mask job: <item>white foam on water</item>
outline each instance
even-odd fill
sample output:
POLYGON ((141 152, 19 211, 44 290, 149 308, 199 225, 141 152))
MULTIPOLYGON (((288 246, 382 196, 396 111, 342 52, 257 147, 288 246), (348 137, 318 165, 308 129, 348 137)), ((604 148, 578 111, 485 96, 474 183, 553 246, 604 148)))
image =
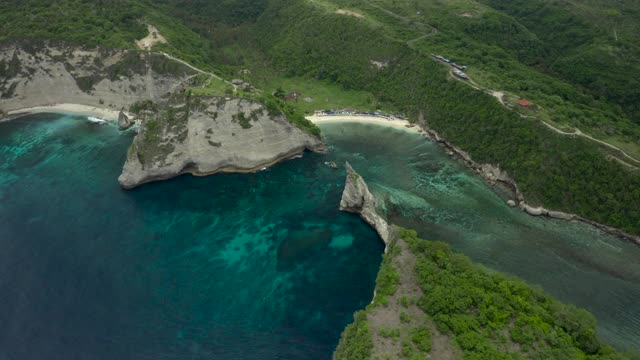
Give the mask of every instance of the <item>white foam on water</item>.
POLYGON ((87 119, 89 122, 101 124, 106 124, 108 121, 104 119, 89 116, 87 119))

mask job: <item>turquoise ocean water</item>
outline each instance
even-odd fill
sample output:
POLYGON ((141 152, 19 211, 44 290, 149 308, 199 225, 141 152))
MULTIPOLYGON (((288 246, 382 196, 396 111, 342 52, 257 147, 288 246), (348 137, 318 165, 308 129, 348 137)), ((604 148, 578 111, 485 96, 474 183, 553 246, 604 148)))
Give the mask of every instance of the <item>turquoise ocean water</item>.
POLYGON ((133 132, 121 134, 113 125, 90 124, 84 116, 36 115, 0 124, 0 325, 0 359, 328 359, 353 312, 369 303, 383 248, 375 233, 357 217, 337 211, 344 180, 344 169, 332 170, 322 162, 348 160, 366 179, 374 193, 385 200, 386 210, 393 222, 415 228, 425 237, 444 241, 492 269, 509 272, 541 286, 560 299, 585 307, 597 315, 601 335, 622 349, 640 343, 640 249, 581 225, 533 218, 507 207, 499 196, 447 156, 436 145, 416 135, 397 130, 357 124, 322 126, 332 152, 326 155, 310 154, 252 175, 225 174, 202 178, 185 176, 123 192, 116 182, 133 132))
POLYGON ((81 117, 40 115, 0 125, 0 325, 0 359, 328 359, 344 326, 352 319, 352 313, 370 301, 383 247, 376 234, 356 216, 337 211, 343 184, 342 175, 319 162, 321 156, 310 154, 307 158, 283 163, 271 170, 249 175, 226 175, 198 178, 188 176, 127 191, 120 190, 117 180, 132 133, 120 135, 115 127, 91 124, 81 117))

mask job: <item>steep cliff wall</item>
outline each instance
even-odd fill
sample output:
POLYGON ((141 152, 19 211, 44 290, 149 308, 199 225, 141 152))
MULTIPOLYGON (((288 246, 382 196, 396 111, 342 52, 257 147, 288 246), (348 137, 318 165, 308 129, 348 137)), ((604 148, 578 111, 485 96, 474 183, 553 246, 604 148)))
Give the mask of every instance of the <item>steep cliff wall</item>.
POLYGON ((385 219, 378 215, 376 208, 377 204, 376 199, 370 192, 367 185, 360 175, 354 170, 348 162, 345 163, 346 173, 345 185, 340 204, 340 210, 359 214, 362 218, 376 230, 386 245, 388 246, 391 240, 391 228, 388 224, 385 219))
POLYGON ((526 213, 533 216, 546 216, 552 218, 569 221, 578 221, 586 223, 595 227, 605 232, 640 245, 640 237, 625 232, 619 229, 593 221, 578 215, 554 210, 550 210, 540 206, 533 206, 526 203, 524 196, 520 191, 515 181, 507 173, 496 166, 489 164, 480 164, 474 161, 468 153, 462 150, 443 138, 434 130, 422 125, 425 130, 424 134, 435 141, 440 145, 445 148, 448 154, 457 159, 486 180, 491 185, 498 186, 511 192, 514 198, 506 202, 511 206, 517 206, 526 213))
POLYGON ((324 146, 318 138, 294 126, 282 115, 270 114, 263 104, 248 99, 211 97, 192 97, 187 93, 178 96, 166 107, 149 116, 142 124, 140 131, 130 148, 119 182, 125 188, 131 188, 147 182, 171 178, 184 173, 190 173, 196 175, 207 175, 219 172, 252 172, 307 150, 318 151, 323 150, 324 146))
POLYGON ((160 54, 138 51, 114 50, 99 48, 84 48, 51 42, 31 43, 0 43, 0 108, 5 112, 39 106, 63 103, 71 103, 119 110, 141 100, 162 101, 186 79, 196 72, 187 67, 160 54))

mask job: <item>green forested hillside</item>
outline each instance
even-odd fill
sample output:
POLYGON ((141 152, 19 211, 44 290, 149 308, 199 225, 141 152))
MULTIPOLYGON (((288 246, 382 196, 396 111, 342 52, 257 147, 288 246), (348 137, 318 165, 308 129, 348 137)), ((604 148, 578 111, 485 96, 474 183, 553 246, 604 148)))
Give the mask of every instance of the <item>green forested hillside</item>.
MULTIPOLYGON (((297 84, 336 92, 321 104, 322 108, 348 105, 343 101, 331 100, 353 98, 360 107, 368 109, 380 106, 404 113, 415 120, 423 120, 478 161, 498 164, 517 180, 528 202, 578 214, 640 235, 640 172, 610 159, 611 151, 584 139, 558 135, 544 127, 539 120, 571 125, 631 150, 640 148, 640 131, 633 108, 638 91, 633 78, 618 71, 636 66, 628 57, 617 57, 616 67, 604 67, 596 63, 609 59, 589 51, 612 39, 608 26, 617 25, 611 54, 624 50, 635 55, 635 6, 624 3, 608 6, 601 1, 591 0, 581 5, 560 1, 505 2, 460 0, 445 2, 430 0, 402 1, 380 0, 263 0, 249 4, 244 0, 208 1, 165 0, 39 1, 7 1, 0 4, 0 38, 52 38, 93 45, 132 48, 134 39, 146 36, 144 23, 153 23, 170 42, 156 47, 201 67, 215 70, 228 78, 243 77, 268 90, 285 83, 294 92, 297 84), (428 57, 431 52, 440 53, 470 66, 469 73, 478 83, 531 99, 542 109, 526 119, 500 105, 496 99, 450 78, 447 68, 428 57), (336 14, 337 9, 348 9, 359 16, 336 14), (585 61, 562 65, 574 56, 585 61), (618 20, 600 19, 601 11, 618 20), (591 72, 597 79, 584 82, 591 72), (380 70, 371 61, 386 64, 380 70)), ((284 107, 309 110, 309 106, 292 103, 284 107)))
MULTIPOLYGON (((541 106, 534 115, 547 121, 571 128, 576 127, 596 137, 619 144, 640 158, 640 135, 638 117, 634 109, 638 92, 635 80, 624 77, 637 72, 638 42, 621 33, 630 34, 629 27, 623 27, 616 32, 618 40, 611 41, 592 20, 566 13, 573 3, 561 1, 532 1, 528 2, 455 0, 446 2, 431 0, 415 1, 365 0, 331 0, 341 6, 354 9, 378 20, 391 18, 389 14, 381 12, 371 5, 379 6, 409 18, 409 22, 396 20, 388 26, 419 29, 417 22, 426 23, 438 29, 437 35, 420 38, 414 35, 410 45, 426 54, 437 53, 470 66, 468 73, 482 88, 504 91, 515 99, 526 98, 541 106), (520 18, 507 9, 517 12, 536 7, 541 11, 529 11, 520 18)), ((626 23, 639 20, 638 12, 624 10, 626 23)), ((404 42, 413 37, 396 37, 404 42)))
POLYGON ((146 36, 146 27, 138 20, 144 17, 143 7, 138 2, 127 0, 101 0, 93 1, 71 0, 67 1, 45 0, 8 0, 0 2, 0 39, 14 38, 23 39, 56 39, 79 43, 90 46, 101 45, 110 47, 133 48, 135 40, 146 36))
POLYGON ((487 4, 514 17, 541 40, 547 56, 543 60, 546 70, 576 84, 583 86, 599 98, 605 98, 621 106, 636 123, 640 123, 640 77, 632 75, 640 72, 640 3, 631 1, 523 1, 519 0, 513 1, 482 0, 487 4))
POLYGON ((208 41, 200 37, 179 20, 171 16, 171 9, 150 1, 136 0, 98 0, 94 1, 82 0, 9 0, 0 2, 0 40, 40 40, 45 39, 62 40, 73 44, 93 47, 98 46, 113 48, 136 49, 135 41, 148 35, 146 23, 153 23, 169 41, 168 45, 159 44, 156 50, 164 50, 179 56, 185 60, 203 67, 212 67, 213 63, 210 58, 212 49, 208 41))
POLYGON ((466 256, 452 252, 447 244, 419 239, 414 231, 404 230, 391 244, 384 257, 376 283, 376 297, 366 309, 355 314, 353 323, 346 328, 334 355, 335 360, 452 358, 501 360, 514 359, 566 360, 575 359, 596 360, 633 359, 632 355, 619 353, 599 340, 596 333, 595 320, 587 311, 563 304, 548 296, 540 289, 531 287, 517 279, 490 272, 474 263, 466 256), (380 354, 376 342, 385 342, 387 338, 402 344, 400 352, 380 354), (384 309, 385 318, 400 318, 400 322, 393 321, 393 327, 378 328, 379 307, 384 309), (402 293, 408 279, 415 279, 420 289, 419 295, 407 296, 402 293), (444 351, 442 335, 452 344, 452 350, 444 351), (431 344, 436 332, 440 337, 438 350, 431 344), (425 320, 407 317, 410 310, 415 315, 420 313, 425 320), (417 321, 427 325, 416 325, 417 321), (408 263, 416 266, 402 266, 408 263))
POLYGON ((303 1, 283 0, 273 2, 258 24, 264 49, 276 67, 286 69, 288 74, 337 81, 346 87, 370 90, 378 99, 394 104, 415 119, 424 118, 429 125, 442 133, 445 137, 467 150, 479 161, 499 164, 515 177, 529 201, 556 209, 575 212, 589 218, 616 226, 637 234, 640 230, 640 210, 635 204, 640 203, 640 178, 636 173, 627 171, 619 164, 607 161, 597 148, 582 140, 556 135, 534 120, 522 118, 500 106, 493 98, 447 78, 446 69, 426 56, 398 41, 384 37, 383 30, 362 19, 344 16, 335 16, 321 7, 310 6, 303 1), (389 67, 378 71, 368 60, 389 60, 389 67))

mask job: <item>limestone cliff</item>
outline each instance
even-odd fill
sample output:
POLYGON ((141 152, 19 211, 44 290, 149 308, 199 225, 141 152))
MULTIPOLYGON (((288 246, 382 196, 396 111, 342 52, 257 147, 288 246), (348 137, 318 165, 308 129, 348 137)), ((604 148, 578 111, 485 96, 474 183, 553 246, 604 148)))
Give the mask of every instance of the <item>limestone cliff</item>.
POLYGON ((376 210, 377 203, 376 199, 370 192, 367 185, 363 179, 351 166, 348 162, 345 163, 346 173, 346 180, 340 204, 340 210, 359 214, 362 218, 376 230, 386 245, 390 244, 391 236, 391 228, 383 217, 379 216, 376 210))
POLYGON ((118 119, 118 126, 120 130, 125 130, 129 128, 134 125, 134 122, 125 114, 124 109, 124 108, 119 112, 118 119))
POLYGON ((520 191, 514 179, 508 176, 508 174, 497 166, 489 164, 480 164, 475 162, 468 153, 460 149, 439 135, 435 130, 427 128, 423 121, 421 121, 426 129, 425 135, 432 139, 445 148, 448 154, 455 157, 463 163, 469 168, 488 181, 491 185, 495 185, 508 190, 512 193, 515 199, 508 200, 507 204, 512 207, 517 206, 526 213, 533 216, 546 216, 551 218, 569 221, 579 221, 591 225, 600 230, 613 235, 633 242, 640 245, 640 237, 629 234, 619 229, 595 222, 575 214, 567 213, 561 211, 549 210, 541 206, 535 207, 526 203, 524 196, 520 191))
POLYGON ((139 134, 135 138, 128 152, 126 163, 118 180, 124 188, 131 188, 147 182, 171 178, 184 173, 190 173, 196 175, 207 175, 219 172, 252 172, 302 152, 306 149, 314 151, 323 150, 324 146, 319 139, 293 125, 281 114, 270 114, 262 103, 246 99, 211 97, 193 97, 186 93, 182 93, 154 114, 147 116, 147 120, 142 122, 139 134))
POLYGON ((0 105, 5 112, 33 107, 65 103, 71 103, 119 110, 142 100, 162 101, 183 82, 194 74, 193 70, 182 64, 155 53, 97 48, 86 48, 51 42, 41 42, 35 43, 22 42, 0 44, 0 105))

